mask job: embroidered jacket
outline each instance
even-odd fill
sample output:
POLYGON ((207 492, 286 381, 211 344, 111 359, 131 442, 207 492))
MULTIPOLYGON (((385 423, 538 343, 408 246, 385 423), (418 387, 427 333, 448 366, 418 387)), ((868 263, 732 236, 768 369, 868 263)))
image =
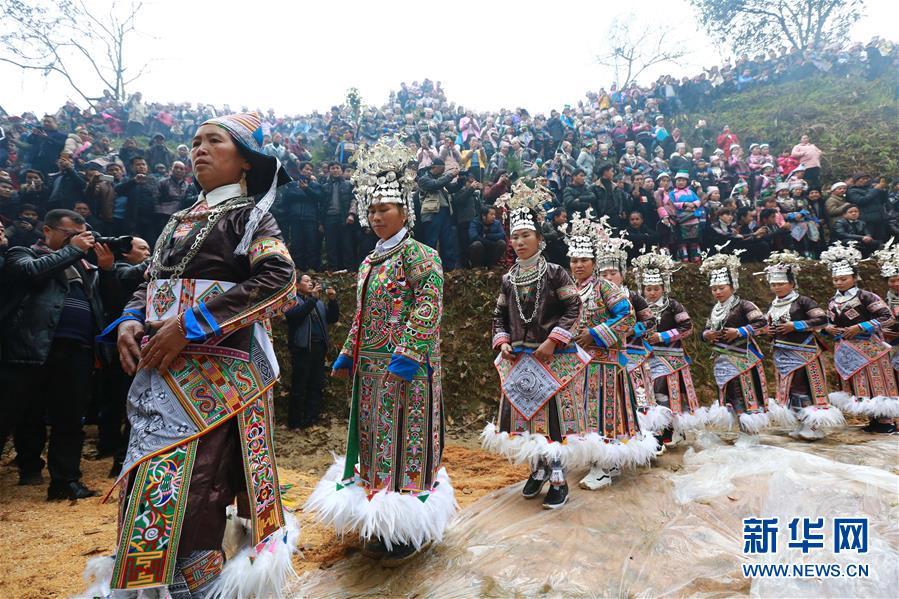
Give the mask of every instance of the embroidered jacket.
POLYGON ((661 345, 672 347, 681 347, 683 340, 691 335, 693 330, 692 322, 689 315, 684 306, 677 301, 669 298, 667 307, 660 313, 657 320, 656 329, 661 338, 661 345))
MULTIPOLYGON (((252 208, 251 202, 229 210, 215 223, 215 227, 182 273, 182 279, 203 279, 235 283, 233 287, 219 294, 212 293, 184 313, 185 336, 191 343, 203 343, 213 339, 222 339, 220 346, 249 351, 253 336, 252 323, 268 320, 295 299, 295 269, 275 219, 268 213, 264 214, 257 228, 247 256, 233 253, 242 237, 252 208)), ((210 211, 194 222, 185 224, 190 230, 183 236, 171 235, 156 242, 163 246, 160 258, 164 265, 173 266, 187 254, 210 211)), ((108 332, 124 320, 131 319, 143 322, 146 317, 147 287, 146 282, 140 286, 126 306, 123 316, 104 331, 108 332)), ((158 295, 150 301, 164 301, 158 295)), ((227 202, 239 202, 239 197, 227 202)))
POLYGON ((796 331, 785 335, 774 335, 773 340, 778 341, 785 341, 791 343, 801 343, 805 341, 811 332, 819 330, 827 324, 827 314, 811 297, 800 295, 790 305, 788 316, 788 320, 794 324, 796 331))
POLYGON ((880 334, 881 328, 891 321, 892 315, 888 306, 878 295, 863 289, 859 289, 854 297, 841 304, 837 303, 834 296, 829 303, 827 311, 828 322, 838 327, 846 327, 858 325, 867 333, 873 333, 880 334))
MULTIPOLYGON (((508 272, 503 276, 500 290, 494 312, 492 348, 497 349, 504 343, 508 343, 514 348, 535 348, 550 337, 563 347, 571 341, 578 322, 581 308, 581 300, 576 287, 569 274, 562 267, 548 262, 535 315, 531 323, 525 323, 521 316, 515 297, 517 291, 508 272)), ((532 290, 527 297, 521 299, 521 309, 527 317, 535 311, 535 294, 532 290)))
MULTIPOLYGON (((743 299, 739 299, 731 309, 726 318, 722 328, 733 328, 737 329, 739 337, 730 344, 739 347, 746 347, 748 341, 754 337, 757 331, 766 325, 765 316, 753 302, 743 299)), ((706 326, 703 331, 703 334, 707 331, 711 330, 711 323, 707 322, 706 326)))

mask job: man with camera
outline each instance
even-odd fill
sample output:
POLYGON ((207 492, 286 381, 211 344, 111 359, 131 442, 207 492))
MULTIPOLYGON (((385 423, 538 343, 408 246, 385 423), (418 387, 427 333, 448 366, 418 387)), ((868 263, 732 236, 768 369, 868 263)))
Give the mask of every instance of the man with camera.
POLYGON ((336 323, 339 318, 339 308, 334 288, 329 286, 324 291, 327 298, 327 306, 322 300, 323 286, 308 275, 302 275, 297 281, 297 304, 284 314, 289 327, 288 344, 292 359, 292 376, 290 400, 288 411, 288 426, 292 429, 302 428, 312 425, 318 420, 321 408, 324 379, 325 356, 329 345, 328 325, 336 323))
POLYGON ((131 158, 131 170, 134 176, 115 186, 115 195, 126 197, 123 232, 127 234, 138 235, 145 239, 154 240, 159 236, 158 223, 155 218, 159 192, 159 185, 157 180, 149 175, 147 160, 141 155, 136 155, 131 158))
POLYGON ((16 432, 16 461, 20 474, 20 485, 41 485, 43 464, 41 455, 47 438, 45 420, 51 425, 48 466, 51 479, 47 499, 81 499, 96 494, 81 482, 80 460, 83 442, 82 419, 94 363, 93 337, 103 328, 104 316, 101 287, 107 293, 114 291, 113 252, 88 231, 84 219, 73 211, 58 209, 46 213, 43 229, 44 239, 30 247, 16 247, 8 249, 4 271, 4 300, 0 325, 0 344, 2 359, 0 383, 6 390, 0 439, 4 444, 10 433, 16 432), (90 252, 95 252, 99 268, 86 260, 90 252))

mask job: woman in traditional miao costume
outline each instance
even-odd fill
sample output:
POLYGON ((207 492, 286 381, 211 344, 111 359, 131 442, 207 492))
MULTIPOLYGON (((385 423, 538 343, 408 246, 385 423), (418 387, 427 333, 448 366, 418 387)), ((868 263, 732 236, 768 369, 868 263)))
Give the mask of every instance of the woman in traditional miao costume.
POLYGON ((743 432, 755 434, 770 424, 766 408, 766 383, 762 360, 763 355, 754 338, 766 323, 764 315, 754 303, 738 297, 740 261, 738 251, 734 254, 719 253, 713 256, 704 258, 700 271, 709 276, 711 293, 717 301, 713 308, 702 335, 703 340, 711 344, 716 355, 714 363, 714 377, 719 390, 718 402, 709 408, 707 423, 709 427, 730 430, 736 423, 743 432))
MULTIPOLYGON (((891 239, 885 248, 874 254, 881 270, 881 275, 887 280, 888 288, 886 300, 893 318, 889 326, 884 328, 885 339, 893 348, 891 361, 895 377, 899 386, 899 246, 891 239)), ((896 424, 899 417, 899 402, 888 403, 883 401, 881 410, 884 415, 879 427, 885 431, 890 430, 890 424, 894 433, 897 429, 896 424), (893 418, 892 424, 885 421, 891 414, 893 418)))
POLYGON ((693 383, 690 367, 691 360, 683 347, 683 341, 693 333, 692 321, 685 307, 669 295, 673 273, 680 269, 681 265, 675 262, 666 249, 658 250, 654 249, 636 258, 632 262, 639 293, 645 297, 656 323, 656 330, 648 335, 647 339, 652 347, 652 354, 648 362, 654 398, 657 405, 672 410, 672 423, 659 434, 659 440, 663 443, 671 443, 682 437, 686 431, 703 429, 708 411, 699 404, 693 383))
POLYGON ((533 471, 521 490, 524 498, 533 498, 540 494, 547 481, 551 484, 542 506, 550 510, 562 507, 568 500, 567 470, 586 465, 581 439, 586 427, 583 390, 584 371, 591 357, 571 340, 580 314, 581 300, 573 281, 562 267, 547 262, 541 253, 542 245, 541 224, 544 220, 543 203, 553 195, 546 188, 536 185, 532 188, 521 179, 499 202, 509 208, 511 244, 518 260, 503 277, 494 313, 492 348, 500 352, 495 361, 501 385, 498 422, 487 424, 481 435, 483 446, 490 451, 503 455, 517 463, 528 463, 533 471))
POLYGON ((582 302, 577 341, 592 357, 586 373, 586 413, 588 434, 584 438, 585 448, 592 468, 580 482, 582 488, 596 490, 610 485, 622 466, 647 464, 654 454, 656 445, 652 439, 648 447, 640 436, 632 387, 626 370, 625 341, 636 322, 626 292, 595 274, 596 254, 606 233, 592 221, 588 210, 588 218, 576 218, 572 220, 566 239, 572 270, 582 302))
POLYGON ((767 259, 764 273, 775 297, 766 315, 767 323, 763 333, 772 338, 773 358, 776 377, 776 395, 768 403, 769 417, 776 423, 795 427, 789 436, 811 441, 823 438, 825 429, 845 425, 842 412, 828 403, 828 391, 823 358, 823 346, 814 334, 827 324, 827 314, 812 298, 799 294, 796 288, 802 260, 796 252, 785 251, 773 254, 767 259))
POLYGON ((876 294, 858 287, 857 265, 863 257, 855 247, 837 242, 821 254, 821 260, 829 265, 836 293, 829 303, 827 313, 829 323, 824 330, 838 340, 834 352, 834 363, 842 384, 842 392, 831 393, 829 400, 846 414, 870 417, 870 424, 864 429, 868 432, 889 433, 896 431, 893 422, 899 390, 890 359, 890 346, 883 339, 883 328, 892 322, 892 314, 886 303, 876 294))
MULTIPOLYGON (((597 267, 601 277, 620 289, 627 296, 635 316, 635 322, 628 336, 626 346, 627 370, 638 407, 639 428, 644 432, 660 433, 669 427, 672 421, 672 413, 670 409, 656 404, 652 386, 652 379, 649 366, 652 349, 646 338, 655 332, 656 324, 655 317, 645 298, 627 287, 624 278, 627 268, 628 255, 626 250, 632 246, 630 241, 616 235, 606 224, 604 217, 601 222, 605 232, 604 239, 598 253, 597 267)), ((663 453, 666 447, 661 443, 657 445, 658 453, 663 453)))
POLYGON ((318 520, 342 533, 357 531, 364 541, 363 554, 391 567, 411 557, 424 546, 441 540, 446 526, 457 509, 453 487, 441 462, 444 437, 440 342, 443 276, 440 259, 433 249, 413 239, 409 230, 415 217, 411 197, 414 181, 408 166, 414 155, 398 140, 383 139, 372 147, 359 150, 354 180, 359 215, 363 226, 367 222, 380 241, 360 266, 357 279, 357 309, 345 343, 333 367, 332 376, 353 380, 346 456, 331 467, 310 496, 305 508, 318 520))

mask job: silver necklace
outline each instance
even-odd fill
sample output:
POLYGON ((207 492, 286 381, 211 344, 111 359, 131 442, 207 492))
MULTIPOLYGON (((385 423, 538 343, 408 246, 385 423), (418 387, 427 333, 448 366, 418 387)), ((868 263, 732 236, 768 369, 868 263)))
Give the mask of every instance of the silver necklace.
POLYGON ((212 230, 214 226, 222 217, 225 213, 233 209, 251 205, 251 201, 245 197, 238 197, 218 205, 207 213, 206 222, 200 230, 184 257, 175 266, 164 266, 161 257, 165 242, 169 240, 175 229, 190 212, 189 210, 184 211, 174 214, 169 220, 157 241, 156 247, 149 266, 151 288, 162 273, 168 274, 169 282, 164 285, 170 287, 173 280, 180 279, 188 264, 194 259, 200 248, 212 230))
POLYGON ((537 267, 533 271, 520 275, 521 265, 517 263, 510 274, 510 279, 514 286, 513 292, 520 317, 524 324, 529 324, 533 321, 537 314, 542 294, 544 282, 544 276, 547 270, 547 264, 544 258, 540 256, 537 267), (521 302, 521 287, 527 287, 536 282, 536 287, 533 312, 530 317, 525 317, 521 302))

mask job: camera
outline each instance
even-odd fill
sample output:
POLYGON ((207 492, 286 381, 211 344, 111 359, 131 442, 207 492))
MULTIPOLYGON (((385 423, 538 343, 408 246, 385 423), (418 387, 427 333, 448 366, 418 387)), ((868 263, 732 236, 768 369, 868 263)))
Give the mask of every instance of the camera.
POLYGON ((132 247, 133 236, 107 237, 101 235, 95 231, 91 231, 96 243, 106 245, 114 254, 124 254, 130 252, 132 247))

